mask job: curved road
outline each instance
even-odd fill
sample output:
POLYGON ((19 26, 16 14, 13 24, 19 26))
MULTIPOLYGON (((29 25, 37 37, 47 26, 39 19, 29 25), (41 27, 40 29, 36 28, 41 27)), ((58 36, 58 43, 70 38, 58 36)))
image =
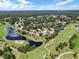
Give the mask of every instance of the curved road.
POLYGON ((43 56, 43 59, 45 59, 48 54, 49 56, 50 52, 50 50, 46 47, 52 44, 55 39, 53 39, 51 40, 43 46, 47 49, 48 53, 43 56))
POLYGON ((69 54, 73 54, 75 52, 65 52, 67 53, 63 53, 61 54, 57 57, 54 59, 59 59, 64 55, 69 54))

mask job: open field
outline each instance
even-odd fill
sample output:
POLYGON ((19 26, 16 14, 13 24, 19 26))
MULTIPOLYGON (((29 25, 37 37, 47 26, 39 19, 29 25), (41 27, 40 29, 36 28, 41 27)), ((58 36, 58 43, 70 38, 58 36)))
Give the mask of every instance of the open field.
POLYGON ((78 31, 76 35, 78 36, 74 39, 73 43, 75 44, 74 51, 79 53, 79 33, 78 31))
POLYGON ((70 37, 73 37, 71 36, 75 33, 75 29, 74 24, 69 24, 64 31, 60 32, 58 36, 55 38, 54 43, 48 46, 48 49, 53 53, 57 52, 56 51, 55 49, 56 47, 59 43, 68 42, 70 37))
POLYGON ((43 56, 49 52, 44 48, 46 47, 41 46, 43 47, 36 48, 35 50, 28 52, 26 53, 28 54, 23 54, 23 52, 20 56, 20 59, 23 59, 21 58, 26 59, 43 59, 43 56))
POLYGON ((73 57, 73 54, 66 54, 68 55, 64 55, 59 59, 79 59, 79 55, 76 56, 78 57, 73 57))
MULTIPOLYGON (((52 45, 49 45, 48 47, 51 52, 55 52, 55 48, 61 41, 61 43, 66 41, 67 42, 68 42, 69 39, 75 32, 74 24, 69 24, 65 29, 65 30, 59 33, 59 34, 55 39, 55 40, 52 45), (64 40, 63 41, 63 39, 64 39, 64 40), (66 39, 67 39, 68 40, 66 40, 66 39)), ((32 51, 27 53, 28 54, 21 54, 20 58, 24 57, 22 58, 32 59, 30 58, 34 59, 36 58, 37 59, 42 59, 44 54, 47 54, 48 53, 46 49, 44 47, 45 46, 40 47, 32 51), (37 52, 38 50, 38 54, 37 52), (40 55, 39 56, 39 54, 40 54, 40 55)), ((53 39, 52 38, 52 40, 53 40, 53 39)))

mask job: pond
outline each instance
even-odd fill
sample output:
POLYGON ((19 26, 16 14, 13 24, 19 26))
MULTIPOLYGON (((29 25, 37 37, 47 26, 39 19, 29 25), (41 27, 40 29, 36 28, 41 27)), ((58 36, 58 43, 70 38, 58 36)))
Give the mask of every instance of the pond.
POLYGON ((11 40, 24 40, 28 42, 29 44, 29 46, 31 46, 35 45, 37 47, 41 45, 42 45, 43 42, 38 42, 31 40, 29 40, 25 37, 21 35, 14 33, 14 31, 15 29, 11 27, 8 27, 7 30, 8 32, 6 36, 6 39, 11 40))
POLYGON ((8 33, 6 37, 7 39, 12 40, 24 40, 26 39, 22 36, 14 33, 14 28, 10 27, 7 28, 8 33))
POLYGON ((35 45, 37 47, 41 45, 42 45, 43 42, 36 42, 32 40, 29 40, 31 41, 27 41, 29 42, 29 46, 31 46, 35 45))

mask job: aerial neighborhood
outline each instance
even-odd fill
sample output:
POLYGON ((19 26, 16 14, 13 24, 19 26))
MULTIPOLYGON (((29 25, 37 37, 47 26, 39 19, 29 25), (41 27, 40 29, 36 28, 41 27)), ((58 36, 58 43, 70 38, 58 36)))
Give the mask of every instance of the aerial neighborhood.
POLYGON ((26 16, 22 17, 18 16, 18 17, 13 16, 1 17, 0 24, 0 58, 5 59, 32 59, 32 58, 35 59, 35 58, 40 59, 63 59, 64 57, 68 57, 64 54, 66 54, 70 55, 72 59, 74 58, 78 59, 79 57, 78 52, 79 54, 79 44, 78 46, 79 39, 78 41, 79 37, 79 18, 78 16, 70 16, 63 14, 61 15, 43 15, 24 17, 26 16), (74 17, 74 19, 72 18, 74 17))

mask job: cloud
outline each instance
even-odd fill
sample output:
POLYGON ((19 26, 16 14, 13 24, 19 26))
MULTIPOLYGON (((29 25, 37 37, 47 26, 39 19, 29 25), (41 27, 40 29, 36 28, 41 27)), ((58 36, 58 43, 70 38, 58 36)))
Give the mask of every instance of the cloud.
POLYGON ((79 10, 79 4, 74 4, 70 6, 70 9, 75 10, 73 9, 78 10, 79 10))
POLYGON ((6 9, 9 10, 16 9, 29 8, 33 6, 35 6, 31 4, 34 3, 29 1, 30 0, 17 0, 17 3, 14 3, 10 0, 0 0, 0 8, 2 8, 6 10, 6 9))
MULTIPOLYGON (((16 2, 13 0, 0 0, 0 10, 61 10, 74 9, 74 8, 79 9, 76 7, 79 7, 79 5, 72 5, 68 4, 70 5, 68 6, 65 5, 72 2, 75 0, 53 0, 57 2, 52 2, 54 3, 43 5, 45 4, 38 5, 40 4, 33 4, 36 2, 32 2, 29 0, 16 0, 16 2)), ((42 3, 42 2, 41 1, 41 3, 42 3)))
POLYGON ((56 0, 57 3, 56 4, 58 6, 67 4, 75 0, 56 0), (58 1, 59 2, 57 2, 57 1, 58 1))
POLYGON ((55 0, 55 3, 46 5, 42 5, 38 7, 40 8, 37 9, 46 10, 68 10, 75 9, 73 8, 78 6, 74 6, 72 9, 71 5, 72 7, 73 5, 68 4, 69 3, 73 2, 75 0, 55 0), (68 5, 67 7, 66 5, 66 3, 68 5))
POLYGON ((75 8, 79 8, 79 4, 77 5, 73 5, 70 7, 75 8))
POLYGON ((16 0, 22 4, 31 4, 33 3, 27 0, 16 0))
POLYGON ((11 7, 13 5, 9 0, 5 1, 7 0, 0 0, 0 7, 4 7, 5 8, 11 7))

